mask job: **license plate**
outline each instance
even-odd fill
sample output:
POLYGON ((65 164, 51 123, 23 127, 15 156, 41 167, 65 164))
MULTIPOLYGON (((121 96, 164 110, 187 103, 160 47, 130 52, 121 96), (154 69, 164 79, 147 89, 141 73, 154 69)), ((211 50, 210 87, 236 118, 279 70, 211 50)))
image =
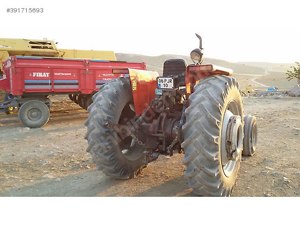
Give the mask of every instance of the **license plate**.
POLYGON ((173 78, 161 77, 163 78, 158 78, 157 84, 158 82, 158 88, 163 89, 172 89, 174 87, 174 83, 173 78))

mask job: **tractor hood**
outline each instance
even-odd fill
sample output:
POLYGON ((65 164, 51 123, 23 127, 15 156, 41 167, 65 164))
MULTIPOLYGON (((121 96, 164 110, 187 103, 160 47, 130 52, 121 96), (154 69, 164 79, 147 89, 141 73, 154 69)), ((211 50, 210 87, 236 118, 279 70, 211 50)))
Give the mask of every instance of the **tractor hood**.
POLYGON ((129 73, 133 98, 135 111, 136 115, 140 115, 147 107, 150 103, 155 97, 155 90, 157 86, 156 81, 157 77, 159 77, 158 73, 154 71, 139 70, 133 69, 129 69, 129 73))

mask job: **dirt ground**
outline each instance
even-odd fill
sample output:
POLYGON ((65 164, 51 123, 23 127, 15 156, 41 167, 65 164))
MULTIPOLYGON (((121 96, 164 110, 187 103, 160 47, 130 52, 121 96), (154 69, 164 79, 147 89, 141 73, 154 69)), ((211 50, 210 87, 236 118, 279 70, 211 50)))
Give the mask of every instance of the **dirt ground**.
MULTIPOLYGON (((51 112, 51 118, 47 125, 42 128, 32 129, 23 127, 19 121, 17 115, 0 115, 0 196, 193 196, 183 176, 184 168, 181 162, 183 155, 176 155, 172 157, 161 156, 158 160, 148 165, 141 175, 136 178, 125 181, 114 180, 107 177, 101 172, 96 170, 89 155, 86 151, 87 144, 84 137, 86 131, 84 124, 88 113, 65 97, 54 97, 51 112)), ((259 140, 257 154, 252 157, 243 159, 236 186, 233 191, 232 196, 300 196, 300 102, 299 98, 273 96, 261 98, 252 97, 244 98, 245 112, 257 116, 259 131, 259 140)))

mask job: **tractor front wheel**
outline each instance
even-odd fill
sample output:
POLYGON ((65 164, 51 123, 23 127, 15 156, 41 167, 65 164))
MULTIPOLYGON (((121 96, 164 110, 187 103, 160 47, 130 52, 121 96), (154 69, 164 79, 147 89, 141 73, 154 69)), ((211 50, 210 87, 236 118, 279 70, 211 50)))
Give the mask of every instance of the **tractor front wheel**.
POLYGON ((88 142, 88 146, 87 150, 92 156, 93 161, 96 163, 98 169, 104 172, 108 176, 119 179, 127 179, 132 178, 142 170, 146 165, 146 160, 143 145, 138 141, 133 139, 130 134, 131 133, 126 124, 136 115, 130 108, 129 105, 133 103, 129 79, 123 78, 119 78, 108 83, 103 86, 98 93, 93 96, 93 103, 88 108, 89 116, 86 122, 87 130, 86 138, 88 142))
POLYGON ((190 96, 189 101, 190 105, 185 112, 186 121, 183 127, 183 133, 184 141, 182 144, 185 154, 183 162, 186 166, 185 176, 190 186, 195 194, 205 196, 229 196, 236 181, 240 165, 242 149, 243 149, 243 112, 242 101, 237 81, 233 77, 219 76, 214 76, 203 80, 195 87, 195 91, 190 96))
POLYGON ((257 143, 257 126, 256 117, 248 115, 247 114, 244 118, 244 134, 243 149, 243 153, 242 151, 243 156, 252 156, 255 154, 257 143))

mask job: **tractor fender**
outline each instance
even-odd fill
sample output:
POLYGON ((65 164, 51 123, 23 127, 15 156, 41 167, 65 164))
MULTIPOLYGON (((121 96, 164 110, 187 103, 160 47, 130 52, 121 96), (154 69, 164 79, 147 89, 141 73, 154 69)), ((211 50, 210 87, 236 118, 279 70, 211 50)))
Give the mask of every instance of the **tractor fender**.
POLYGON ((159 76, 158 72, 152 71, 141 70, 133 69, 129 69, 129 74, 132 92, 133 100, 134 107, 135 113, 137 116, 141 115, 144 110, 148 107, 151 102, 155 97, 155 90, 157 87, 157 81, 156 81, 159 76))

